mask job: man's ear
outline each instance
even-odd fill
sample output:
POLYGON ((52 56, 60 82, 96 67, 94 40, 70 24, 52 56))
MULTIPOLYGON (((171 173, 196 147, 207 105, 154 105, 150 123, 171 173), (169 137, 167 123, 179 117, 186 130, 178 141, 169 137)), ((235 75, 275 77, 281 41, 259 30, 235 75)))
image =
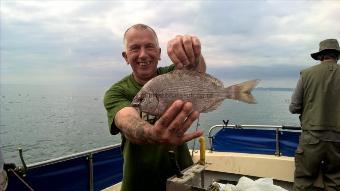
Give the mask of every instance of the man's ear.
POLYGON ((157 60, 161 60, 161 48, 159 48, 159 59, 157 60))
POLYGON ((125 51, 123 51, 122 54, 123 57, 128 65, 129 65, 127 58, 127 55, 125 51))

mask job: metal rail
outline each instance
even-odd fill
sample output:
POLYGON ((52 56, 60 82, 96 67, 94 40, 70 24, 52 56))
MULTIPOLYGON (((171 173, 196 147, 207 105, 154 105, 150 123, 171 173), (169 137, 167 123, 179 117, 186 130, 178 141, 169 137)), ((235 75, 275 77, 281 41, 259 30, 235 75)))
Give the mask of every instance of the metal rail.
POLYGON ((48 160, 31 164, 27 165, 27 170, 34 168, 35 168, 51 164, 57 163, 68 160, 81 157, 88 156, 91 154, 94 154, 103 151, 109 150, 116 147, 118 147, 122 144, 117 144, 113 145, 110 145, 94 149, 86 151, 73 154, 61 157, 48 160))
POLYGON ((89 181, 89 186, 88 190, 91 191, 93 191, 94 187, 93 189, 94 185, 94 175, 93 160, 93 153, 90 153, 88 157, 87 157, 89 169, 89 178, 88 183, 89 181))
POLYGON ((19 173, 24 177, 27 171, 31 169, 38 168, 40 167, 49 165, 62 162, 73 159, 82 157, 86 157, 88 161, 88 169, 89 167, 88 176, 88 189, 89 191, 93 191, 94 189, 94 178, 93 155, 100 152, 109 150, 115 148, 120 147, 121 144, 114 144, 116 145, 111 145, 94 149, 69 155, 67 156, 57 158, 44 161, 31 164, 26 166, 26 164, 23 157, 23 153, 21 148, 19 148, 19 153, 20 157, 23 167, 18 167, 14 169, 8 169, 21 181, 22 181, 29 190, 33 190, 33 188, 27 183, 24 180, 17 172, 21 172, 19 173))
MULTIPOLYGON (((210 145, 212 145, 212 135, 213 131, 219 128, 234 128, 251 129, 255 128, 256 129, 276 129, 278 134, 281 131, 301 131, 301 127, 294 126, 276 125, 250 125, 230 124, 218 124, 220 125, 215 125, 209 128, 208 138, 209 138, 210 145)), ((34 168, 51 164, 57 163, 68 160, 85 156, 89 157, 89 156, 99 152, 109 150, 116 147, 118 147, 122 144, 113 144, 115 145, 110 145, 90 150, 73 154, 53 159, 48 160, 27 165, 27 170, 34 168)))
POLYGON ((276 149, 275 154, 276 156, 280 156, 281 155, 280 150, 279 137, 279 133, 282 131, 301 131, 301 127, 295 126, 275 125, 248 125, 232 124, 228 124, 228 120, 227 122, 223 121, 224 123, 225 124, 215 125, 209 128, 208 136, 210 145, 210 150, 212 153, 213 149, 212 144, 212 140, 213 138, 212 133, 215 129, 222 128, 226 128, 245 129, 258 129, 269 130, 267 129, 275 130, 276 137, 276 149))

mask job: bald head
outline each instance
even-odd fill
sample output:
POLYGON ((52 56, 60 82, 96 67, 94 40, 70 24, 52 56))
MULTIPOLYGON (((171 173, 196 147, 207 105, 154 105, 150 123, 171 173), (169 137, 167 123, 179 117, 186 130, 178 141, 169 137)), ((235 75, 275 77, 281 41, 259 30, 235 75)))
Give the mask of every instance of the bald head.
POLYGON ((143 24, 136 24, 132 26, 127 29, 124 34, 124 38, 123 40, 125 51, 127 48, 127 43, 126 36, 128 32, 132 29, 143 31, 144 30, 149 30, 154 34, 155 40, 157 44, 158 48, 159 47, 158 38, 156 33, 152 28, 147 25, 143 24))

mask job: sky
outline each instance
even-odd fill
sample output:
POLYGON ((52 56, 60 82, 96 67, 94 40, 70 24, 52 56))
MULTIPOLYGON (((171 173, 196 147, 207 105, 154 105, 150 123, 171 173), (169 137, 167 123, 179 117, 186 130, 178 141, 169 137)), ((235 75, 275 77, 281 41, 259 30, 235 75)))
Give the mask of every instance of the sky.
POLYGON ((132 72, 130 66, 126 64, 121 55, 123 48, 123 32, 130 26, 137 23, 144 23, 154 28, 158 35, 162 53, 159 67, 171 64, 166 52, 166 43, 177 35, 191 34, 196 36, 200 39, 202 46, 202 52, 207 64, 207 72, 217 77, 226 84, 231 84, 252 79, 261 79, 260 87, 295 87, 301 69, 306 68, 318 63, 310 57, 310 54, 318 51, 320 41, 329 38, 339 38, 340 30, 340 0, 306 0, 287 0, 283 1, 273 0, 224 0, 155 1, 109 0, 102 1, 98 0, 47 0, 43 1, 17 0, 1 0, 0 41, 0 67, 1 71, 0 84, 11 84, 44 85, 48 84, 86 86, 109 86, 132 72))

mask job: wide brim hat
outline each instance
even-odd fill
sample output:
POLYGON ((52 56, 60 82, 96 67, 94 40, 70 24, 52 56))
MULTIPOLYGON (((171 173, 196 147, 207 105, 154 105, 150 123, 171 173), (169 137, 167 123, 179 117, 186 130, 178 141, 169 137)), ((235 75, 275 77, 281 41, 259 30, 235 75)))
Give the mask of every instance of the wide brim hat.
POLYGON ((319 56, 324 54, 326 52, 330 51, 338 53, 339 56, 340 54, 340 49, 338 41, 335 39, 328 39, 321 41, 319 45, 319 51, 311 54, 311 57, 316 60, 319 60, 319 56))

